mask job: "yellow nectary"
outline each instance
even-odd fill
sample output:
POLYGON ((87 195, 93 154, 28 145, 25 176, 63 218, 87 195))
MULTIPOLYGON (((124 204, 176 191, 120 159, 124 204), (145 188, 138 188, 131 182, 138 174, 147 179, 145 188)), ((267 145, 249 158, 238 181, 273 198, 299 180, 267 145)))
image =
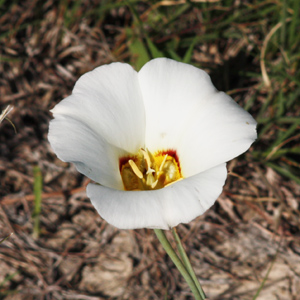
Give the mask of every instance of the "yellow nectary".
POLYGON ((141 149, 137 155, 133 157, 124 157, 120 159, 120 171, 125 190, 129 191, 140 190, 155 190, 160 189, 183 178, 180 168, 178 157, 175 150, 159 151, 152 155, 148 149, 147 150, 141 149))

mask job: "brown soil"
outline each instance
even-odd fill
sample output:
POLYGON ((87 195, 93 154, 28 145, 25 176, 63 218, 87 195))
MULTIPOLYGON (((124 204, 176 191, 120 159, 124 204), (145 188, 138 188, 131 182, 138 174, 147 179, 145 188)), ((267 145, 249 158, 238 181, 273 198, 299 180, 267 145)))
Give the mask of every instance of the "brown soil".
MULTIPOLYGON (((78 19, 82 19, 69 29, 64 25, 63 8, 55 5, 53 1, 39 2, 35 0, 12 6, 0 19, 1 31, 11 32, 0 40, 0 75, 0 109, 4 109, 9 103, 15 107, 8 116, 17 130, 5 119, 0 126, 0 239, 12 234, 7 240, 0 244, 0 298, 5 300, 32 299, 150 299, 192 299, 189 288, 159 244, 152 230, 119 231, 101 219, 86 196, 85 190, 88 180, 76 171, 73 165, 61 162, 54 154, 47 140, 48 125, 51 118, 50 109, 63 98, 70 94, 75 81, 83 73, 97 66, 117 60, 126 60, 126 55, 116 51, 122 41, 118 20, 123 11, 112 11, 101 28, 79 13, 78 19), (40 218, 41 232, 37 239, 33 234, 33 210, 34 206, 33 183, 33 168, 37 165, 41 168, 43 179, 42 209, 40 218), (33 23, 33 16, 39 12, 43 15, 38 24, 33 23), (14 32, 12 24, 24 25, 23 29, 14 32), (41 6, 38 12, 37 5, 41 6)), ((247 155, 228 163, 229 174, 224 191, 214 206, 205 214, 187 225, 179 225, 178 231, 183 240, 197 275, 210 300, 249 300, 253 298, 268 270, 272 266, 264 288, 257 300, 300 300, 300 270, 299 207, 300 186, 281 177, 271 169, 253 161, 250 150, 247 155)), ((194 54, 194 60, 207 62, 207 57, 215 57, 215 65, 222 64, 222 60, 238 54, 229 52, 234 48, 227 47, 227 54, 221 57, 208 47, 201 50, 205 55, 194 54)), ((254 91, 250 90, 245 95, 245 100, 254 91)))

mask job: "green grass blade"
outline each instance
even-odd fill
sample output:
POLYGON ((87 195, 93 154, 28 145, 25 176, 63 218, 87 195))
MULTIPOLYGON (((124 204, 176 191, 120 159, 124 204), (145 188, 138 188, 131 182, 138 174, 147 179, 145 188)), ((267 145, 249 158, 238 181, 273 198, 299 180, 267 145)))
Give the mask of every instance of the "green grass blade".
POLYGON ((139 71, 145 63, 147 63, 150 59, 150 57, 146 48, 141 38, 135 37, 129 44, 129 49, 131 53, 132 57, 131 60, 131 64, 134 65, 136 70, 139 71))
POLYGON ((7 240, 10 236, 11 238, 11 235, 14 233, 10 233, 7 237, 3 238, 0 242, 0 244, 7 240))
POLYGON ((40 215, 41 211, 42 193, 42 176, 40 168, 36 165, 33 170, 34 174, 34 197, 35 195, 34 202, 34 208, 33 217, 34 221, 33 236, 38 239, 40 232, 40 215))
POLYGON ((198 36, 195 36, 194 40, 193 41, 190 46, 186 52, 184 57, 182 61, 182 62, 187 63, 191 63, 193 52, 195 46, 198 41, 198 36))
POLYGON ((275 163, 267 162, 266 165, 270 167, 278 173, 290 179, 295 181, 296 183, 300 185, 300 177, 297 176, 292 173, 287 167, 283 167, 276 164, 275 163))
POLYGON ((280 243, 277 248, 277 250, 271 263, 263 280, 259 288, 256 293, 252 299, 252 300, 256 300, 257 299, 265 284, 273 267, 280 249, 280 243))
POLYGON ((269 148, 271 149, 276 146, 280 144, 291 136, 297 131, 300 124, 300 117, 298 121, 299 122, 296 122, 289 127, 284 133, 278 136, 278 137, 272 144, 269 148))
POLYGON ((296 1, 293 1, 293 12, 292 19, 291 23, 289 27, 289 45, 290 47, 294 44, 297 39, 297 36, 299 36, 299 32, 298 30, 299 26, 300 10, 300 1, 296 1))
POLYGON ((151 55, 153 59, 154 58, 163 57, 165 56, 155 45, 148 36, 147 38, 146 36, 146 41, 151 55))
POLYGON ((6 282, 10 281, 12 279, 17 275, 20 273, 17 271, 11 274, 6 276, 0 284, 0 288, 2 288, 6 282))
POLYGON ((171 58, 175 60, 180 62, 182 61, 181 57, 177 54, 175 50, 171 49, 168 49, 168 53, 170 57, 171 58))
POLYGON ((285 49, 286 39, 286 27, 287 9, 287 0, 283 0, 281 12, 281 23, 282 21, 281 33, 280 38, 281 42, 281 46, 284 50, 285 49))

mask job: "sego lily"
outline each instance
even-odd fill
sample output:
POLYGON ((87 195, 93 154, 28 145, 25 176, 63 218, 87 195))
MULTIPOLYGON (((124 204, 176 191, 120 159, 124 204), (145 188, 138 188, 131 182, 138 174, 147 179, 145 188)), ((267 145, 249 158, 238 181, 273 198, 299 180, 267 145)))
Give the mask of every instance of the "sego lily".
POLYGON ((227 175, 226 162, 246 151, 257 137, 255 120, 225 93, 217 91, 207 73, 195 67, 164 58, 150 60, 138 73, 129 64, 115 63, 99 67, 83 75, 76 83, 71 96, 62 101, 52 110, 54 118, 50 123, 49 140, 54 151, 61 160, 74 163, 78 171, 95 181, 87 186, 87 194, 97 211, 106 221, 119 228, 125 229, 148 228, 169 229, 181 223, 187 223, 210 208, 220 194, 227 175))

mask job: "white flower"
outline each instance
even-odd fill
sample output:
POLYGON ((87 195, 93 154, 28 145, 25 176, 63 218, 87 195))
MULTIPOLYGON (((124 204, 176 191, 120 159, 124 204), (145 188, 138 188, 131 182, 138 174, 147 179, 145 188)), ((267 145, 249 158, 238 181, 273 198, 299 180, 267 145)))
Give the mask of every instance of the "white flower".
POLYGON ((95 182, 88 185, 87 195, 101 216, 114 226, 125 229, 146 228, 168 229, 182 223, 188 222, 202 214, 211 207, 221 192, 227 175, 226 162, 246 151, 256 138, 256 121, 226 94, 215 89, 207 73, 195 67, 164 58, 159 58, 148 62, 138 73, 128 64, 116 63, 102 66, 84 75, 77 81, 72 94, 61 102, 52 110, 55 119, 50 122, 49 140, 56 154, 61 160, 74 163, 77 169, 95 182))

